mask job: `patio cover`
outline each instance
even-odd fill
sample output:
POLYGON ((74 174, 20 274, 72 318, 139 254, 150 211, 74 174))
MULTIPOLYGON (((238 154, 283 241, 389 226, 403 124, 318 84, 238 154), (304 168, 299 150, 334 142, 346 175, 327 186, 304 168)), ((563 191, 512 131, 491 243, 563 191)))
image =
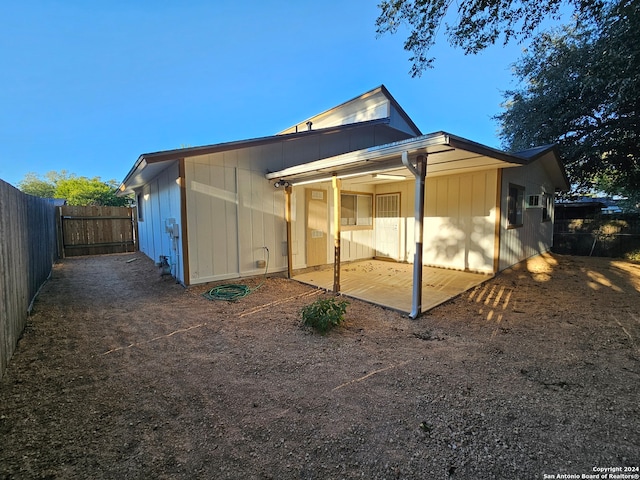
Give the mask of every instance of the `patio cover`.
MULTIPOLYGON (((331 181, 335 192, 338 179, 357 177, 366 178, 369 183, 378 183, 377 174, 404 175, 409 171, 415 178, 415 251, 411 318, 416 318, 422 311, 422 257, 425 177, 442 176, 491 169, 514 167, 524 165, 545 155, 553 160, 548 161, 554 183, 559 187, 567 185, 566 176, 553 146, 543 147, 520 155, 507 153, 445 132, 437 132, 404 140, 355 151, 267 173, 266 179, 276 181, 275 186, 292 186, 331 181)), ((340 237, 339 226, 333 236, 336 242, 334 260, 334 291, 339 292, 340 264, 340 237)), ((287 216, 288 231, 290 231, 290 212, 287 216)), ((336 209, 334 216, 340 215, 336 209)))
POLYGON ((268 180, 282 180, 294 185, 330 181, 332 177, 347 178, 381 173, 390 174, 406 174, 407 169, 402 162, 402 155, 405 151, 411 159, 421 154, 427 156, 427 176, 447 175, 489 169, 520 166, 529 162, 527 158, 508 153, 444 132, 437 132, 409 139, 355 151, 265 174, 268 180))

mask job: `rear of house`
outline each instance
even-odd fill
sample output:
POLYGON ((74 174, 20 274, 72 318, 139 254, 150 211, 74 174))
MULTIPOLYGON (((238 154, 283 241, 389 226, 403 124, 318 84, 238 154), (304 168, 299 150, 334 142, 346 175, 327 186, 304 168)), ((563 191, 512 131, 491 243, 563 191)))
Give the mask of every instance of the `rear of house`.
POLYGON ((157 262, 165 261, 178 281, 188 285, 264 273, 263 262, 267 261, 270 273, 380 257, 399 262, 414 262, 416 248, 422 247, 422 264, 492 274, 534 255, 551 249, 554 192, 569 187, 555 148, 549 146, 511 155, 444 132, 423 135, 383 85, 349 101, 299 123, 274 136, 142 155, 121 184, 122 193, 134 193, 138 201, 140 249, 157 262), (423 161, 427 180, 420 195, 420 179, 415 174, 423 161), (419 243, 415 226, 418 218, 423 223, 424 239, 419 243))

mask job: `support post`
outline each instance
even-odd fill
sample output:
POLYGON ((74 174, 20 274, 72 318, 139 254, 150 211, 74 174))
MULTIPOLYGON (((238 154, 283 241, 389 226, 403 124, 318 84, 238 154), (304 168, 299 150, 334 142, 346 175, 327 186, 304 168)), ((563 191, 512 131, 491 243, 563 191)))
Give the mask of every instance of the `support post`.
POLYGON ((285 189, 285 207, 286 229, 287 253, 287 275, 290 280, 292 277, 292 213, 292 203, 291 199, 292 195, 292 186, 286 186, 285 189))
POLYGON ((334 229, 333 227, 334 239, 334 270, 333 293, 340 293, 340 220, 341 198, 340 192, 341 188, 341 181, 334 175, 332 178, 333 202, 333 221, 334 229))
POLYGON ((414 167, 410 162, 408 158, 408 152, 402 152, 402 163, 412 172, 415 177, 415 194, 414 207, 415 225, 414 229, 415 247, 413 273, 412 310, 409 316, 413 319, 420 315, 422 308, 423 248, 423 229, 425 190, 425 184, 427 165, 427 155, 418 155, 416 159, 416 166, 414 167))

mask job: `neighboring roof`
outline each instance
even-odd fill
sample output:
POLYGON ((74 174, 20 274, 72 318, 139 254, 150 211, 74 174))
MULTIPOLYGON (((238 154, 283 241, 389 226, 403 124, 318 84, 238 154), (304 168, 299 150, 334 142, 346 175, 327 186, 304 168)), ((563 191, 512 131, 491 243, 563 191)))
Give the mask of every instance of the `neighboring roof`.
POLYGON ((393 118, 396 113, 400 118, 400 123, 405 123, 404 127, 410 135, 415 136, 423 135, 420 130, 383 84, 365 93, 296 124, 278 133, 280 135, 305 131, 311 128, 325 128, 330 126, 345 125, 380 118, 390 118, 393 123, 399 123, 393 118))
POLYGON ((401 159, 403 152, 407 152, 410 158, 422 154, 427 154, 427 176, 433 176, 467 172, 493 168, 512 167, 527 164, 526 159, 441 131, 379 146, 372 147, 292 167, 265 175, 269 179, 283 179, 293 184, 308 183, 328 180, 334 175, 343 178, 381 173, 394 174, 407 173, 401 159))
POLYGON ((119 195, 131 194, 137 188, 145 184, 174 162, 180 159, 245 148, 276 143, 309 136, 319 136, 377 125, 388 126, 389 118, 384 118, 353 124, 343 125, 327 128, 282 135, 277 135, 201 146, 169 150, 142 154, 128 173, 119 188, 119 195))
POLYGON ((603 208, 607 206, 605 203, 598 201, 584 201, 566 202, 562 202, 555 203, 556 207, 563 208, 584 208, 588 207, 599 208, 603 208))

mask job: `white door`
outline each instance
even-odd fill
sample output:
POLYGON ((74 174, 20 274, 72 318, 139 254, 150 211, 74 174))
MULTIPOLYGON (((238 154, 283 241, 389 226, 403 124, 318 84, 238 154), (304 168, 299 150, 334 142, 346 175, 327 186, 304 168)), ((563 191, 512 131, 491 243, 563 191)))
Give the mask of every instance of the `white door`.
POLYGON ((400 261, 400 193, 390 194, 376 195, 376 210, 374 230, 375 230, 376 256, 389 258, 400 261))

